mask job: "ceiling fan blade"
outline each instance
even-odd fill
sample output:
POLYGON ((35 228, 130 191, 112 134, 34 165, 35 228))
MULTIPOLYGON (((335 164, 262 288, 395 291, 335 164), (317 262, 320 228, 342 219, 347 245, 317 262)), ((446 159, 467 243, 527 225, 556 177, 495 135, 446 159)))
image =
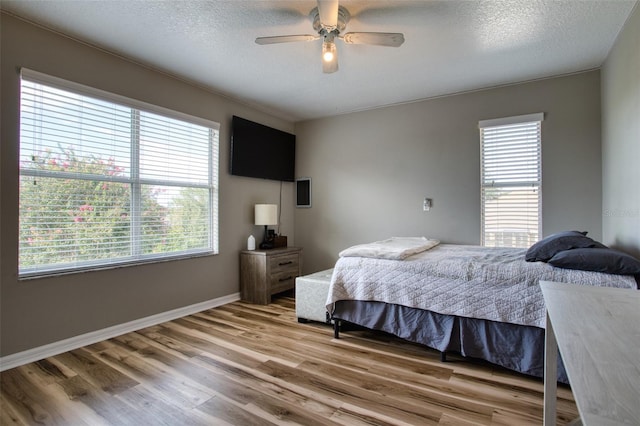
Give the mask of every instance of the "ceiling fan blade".
POLYGON ((282 36, 260 37, 256 38, 255 42, 260 45, 274 44, 281 43, 311 41, 316 40, 321 37, 317 35, 286 35, 282 36))
POLYGON ((317 0, 318 6, 317 5, 321 24, 325 28, 329 30, 336 29, 338 21, 339 0, 317 0))
POLYGON ((349 32, 340 37, 346 44, 363 44, 385 46, 398 47, 404 43, 404 35, 400 33, 365 32, 349 32))

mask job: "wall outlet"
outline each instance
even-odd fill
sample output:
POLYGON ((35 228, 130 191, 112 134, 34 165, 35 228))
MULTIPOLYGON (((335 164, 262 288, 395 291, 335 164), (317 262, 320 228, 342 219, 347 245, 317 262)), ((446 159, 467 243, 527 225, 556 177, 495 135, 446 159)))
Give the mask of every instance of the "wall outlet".
POLYGON ((423 202, 423 211, 430 211, 430 210, 432 206, 432 200, 429 198, 425 198, 423 202))

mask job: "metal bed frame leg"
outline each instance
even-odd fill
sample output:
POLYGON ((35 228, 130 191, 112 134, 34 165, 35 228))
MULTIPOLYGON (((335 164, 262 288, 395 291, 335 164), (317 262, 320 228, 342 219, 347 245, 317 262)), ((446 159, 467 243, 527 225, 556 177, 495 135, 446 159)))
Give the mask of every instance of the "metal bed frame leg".
POLYGON ((440 355, 440 358, 441 362, 446 362, 446 351, 442 351, 440 355))

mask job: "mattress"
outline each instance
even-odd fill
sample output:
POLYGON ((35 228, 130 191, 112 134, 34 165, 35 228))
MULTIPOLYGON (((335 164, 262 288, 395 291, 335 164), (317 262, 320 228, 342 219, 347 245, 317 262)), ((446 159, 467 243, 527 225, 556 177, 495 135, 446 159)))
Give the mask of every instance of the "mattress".
POLYGON ((421 309, 442 314, 544 328, 546 311, 538 281, 543 280, 588 285, 636 289, 636 283, 634 277, 558 268, 542 262, 525 262, 524 257, 526 249, 504 248, 492 248, 476 246, 441 244, 426 251, 398 260, 357 257, 340 257, 335 266, 326 303, 328 312, 333 312, 335 302, 341 300, 375 301, 421 309))

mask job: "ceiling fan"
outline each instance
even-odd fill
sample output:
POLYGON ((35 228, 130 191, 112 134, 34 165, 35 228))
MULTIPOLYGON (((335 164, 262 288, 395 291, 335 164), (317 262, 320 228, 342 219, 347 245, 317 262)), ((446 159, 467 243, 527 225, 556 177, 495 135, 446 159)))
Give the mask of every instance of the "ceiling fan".
POLYGON ((322 61, 324 73, 332 73, 338 70, 337 52, 335 42, 336 37, 348 44, 362 44, 383 46, 398 47, 404 42, 404 35, 400 33, 368 32, 350 32, 342 34, 350 17, 348 10, 340 5, 338 0, 317 0, 317 6, 309 12, 313 23, 313 28, 317 33, 317 35, 306 34, 263 37, 256 38, 255 42, 261 45, 292 42, 311 41, 322 38, 322 61))

